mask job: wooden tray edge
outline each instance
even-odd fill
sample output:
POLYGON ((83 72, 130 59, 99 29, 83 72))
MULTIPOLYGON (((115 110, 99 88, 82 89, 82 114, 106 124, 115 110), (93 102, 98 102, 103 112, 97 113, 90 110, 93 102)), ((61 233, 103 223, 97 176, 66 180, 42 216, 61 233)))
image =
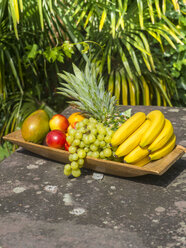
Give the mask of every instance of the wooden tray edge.
MULTIPOLYGON (((99 159, 87 157, 85 161, 85 168, 93 170, 107 174, 110 174, 120 176, 124 169, 123 166, 127 172, 128 169, 128 176, 132 177, 144 175, 149 174, 161 175, 165 173, 178 159, 182 157, 186 150, 183 146, 177 145, 173 151, 163 158, 157 161, 152 162, 142 167, 138 167, 131 164, 121 163, 113 161, 99 159), (105 166, 106 163, 106 168, 105 166)), ((26 149, 32 152, 42 156, 49 159, 52 159, 59 162, 65 163, 69 163, 68 157, 69 153, 65 150, 61 150, 42 145, 24 141, 21 135, 21 131, 19 130, 14 132, 10 133, 3 137, 3 139, 9 141, 26 149), (51 154, 47 155, 47 150, 51 154)))

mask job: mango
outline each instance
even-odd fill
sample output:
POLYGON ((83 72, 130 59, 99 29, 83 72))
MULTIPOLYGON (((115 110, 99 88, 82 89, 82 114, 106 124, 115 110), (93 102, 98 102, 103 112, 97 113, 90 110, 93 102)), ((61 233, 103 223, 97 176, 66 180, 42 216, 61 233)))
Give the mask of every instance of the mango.
POLYGON ((39 144, 42 143, 42 142, 49 131, 49 117, 45 111, 43 110, 37 110, 29 115, 24 121, 22 125, 21 130, 22 136, 25 141, 29 141, 30 142, 39 144))

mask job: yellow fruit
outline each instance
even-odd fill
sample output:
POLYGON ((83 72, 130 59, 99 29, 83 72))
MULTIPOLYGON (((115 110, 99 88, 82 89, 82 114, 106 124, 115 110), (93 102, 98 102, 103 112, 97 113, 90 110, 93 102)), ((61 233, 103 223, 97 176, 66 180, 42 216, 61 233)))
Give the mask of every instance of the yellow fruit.
POLYGON ((140 160, 147 156, 149 153, 148 149, 146 148, 142 148, 139 146, 138 146, 134 149, 128 154, 124 157, 124 162, 129 163, 133 163, 131 164, 135 163, 140 160))
POLYGON ((150 120, 146 120, 141 126, 126 139, 118 148, 115 153, 118 157, 121 157, 126 155, 132 151, 135 147, 139 145, 140 142, 143 135, 149 127, 151 122, 150 120))
POLYGON ((49 118, 47 114, 44 110, 37 110, 28 116, 24 121, 21 128, 22 138, 23 136, 24 140, 35 143, 42 143, 42 142, 46 135, 49 131, 49 118))
POLYGON ((151 122, 151 124, 149 128, 145 133, 142 138, 140 144, 141 147, 143 148, 152 143, 155 139, 160 133, 163 128, 165 120, 164 116, 162 112, 158 110, 153 110, 155 111, 151 111, 147 116, 147 120, 148 118, 151 122))
POLYGON ((135 163, 133 163, 131 164, 137 166, 141 167, 149 163, 150 161, 150 160, 149 156, 148 156, 144 157, 144 158, 140 160, 135 163))
POLYGON ((70 125, 76 122, 80 122, 81 121, 85 118, 81 113, 82 112, 78 112, 71 114, 68 119, 70 125))
POLYGON ((156 160, 161 158, 165 156, 173 150, 175 146, 176 140, 176 136, 173 134, 172 136, 166 144, 165 146, 158 150, 150 154, 149 156, 151 160, 156 160))
POLYGON ((162 130, 158 136, 148 148, 150 152, 153 152, 160 149, 166 144, 173 134, 174 130, 172 125, 170 121, 166 119, 165 120, 165 124, 162 130))
POLYGON ((111 141, 112 146, 116 146, 121 144, 122 143, 145 121, 146 117, 145 113, 141 112, 138 112, 131 117, 117 129, 112 138, 111 141))

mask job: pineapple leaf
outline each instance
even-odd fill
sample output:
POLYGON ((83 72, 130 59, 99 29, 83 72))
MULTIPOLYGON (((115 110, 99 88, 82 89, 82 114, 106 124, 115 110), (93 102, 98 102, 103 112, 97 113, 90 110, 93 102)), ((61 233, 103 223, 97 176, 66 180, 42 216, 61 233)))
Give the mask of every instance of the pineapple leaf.
POLYGON ((60 82, 61 87, 58 87, 59 93, 74 100, 68 103, 76 106, 85 113, 86 113, 100 121, 106 121, 108 114, 112 116, 117 112, 116 107, 116 100, 115 96, 112 97, 110 93, 105 90, 105 86, 103 78, 98 77, 96 66, 95 64, 92 64, 88 61, 85 67, 84 71, 82 71, 74 64, 72 65, 73 67, 74 74, 64 71, 64 73, 57 74, 65 81, 60 82))

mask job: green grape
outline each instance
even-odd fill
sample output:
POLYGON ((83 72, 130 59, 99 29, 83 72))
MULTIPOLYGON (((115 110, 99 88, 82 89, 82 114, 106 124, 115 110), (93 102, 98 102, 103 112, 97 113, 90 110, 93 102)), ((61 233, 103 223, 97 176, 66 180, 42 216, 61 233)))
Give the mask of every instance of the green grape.
POLYGON ((99 127, 98 132, 100 134, 105 135, 106 134, 106 130, 104 126, 103 127, 99 127))
POLYGON ((69 156, 69 160, 70 162, 74 161, 73 158, 73 154, 70 154, 69 156))
POLYGON ((84 159, 83 158, 79 158, 81 159, 77 159, 79 160, 77 161, 79 165, 79 168, 82 168, 84 164, 84 159))
POLYGON ((99 141, 103 141, 104 139, 104 135, 103 134, 99 134, 97 137, 97 138, 99 141))
POLYGON ((72 143, 74 139, 74 137, 69 135, 66 137, 66 141, 70 144, 72 144, 72 143))
POLYGON ((66 169, 65 167, 64 169, 64 175, 69 176, 71 174, 72 170, 71 171, 66 169))
POLYGON ((89 136, 85 134, 84 133, 82 140, 83 139, 84 142, 87 146, 89 143, 89 136))
POLYGON ((78 152, 78 157, 81 158, 85 158, 86 157, 86 153, 83 149, 79 149, 78 152))
POLYGON ((78 139, 74 139, 73 144, 72 142, 72 146, 79 146, 80 142, 80 140, 78 139))
POLYGON ((104 127, 103 123, 100 123, 100 121, 97 125, 97 130, 99 130, 99 129, 104 127))
POLYGON ((73 153, 75 154, 72 154, 72 161, 75 161, 79 159, 77 158, 79 158, 77 153, 73 153))
POLYGON ((114 133, 114 131, 110 129, 110 130, 107 131, 107 135, 108 135, 112 137, 114 133))
POLYGON ((104 151, 103 151, 106 158, 110 157, 112 154, 112 152, 110 148, 105 148, 104 151))
POLYGON ((107 135, 107 137, 106 135, 104 139, 106 143, 110 143, 111 141, 111 136, 107 135))
POLYGON ((100 154, 99 154, 101 159, 104 159, 105 157, 103 150, 102 152, 101 150, 100 154))
POLYGON ((96 139, 95 135, 91 134, 87 137, 89 138, 89 143, 94 143, 96 139))
POLYGON ((92 117, 90 117, 89 120, 90 123, 92 123, 96 124, 97 122, 97 120, 92 117))
POLYGON ((69 148, 69 152, 72 154, 76 152, 77 148, 74 146, 70 146, 69 148))
POLYGON ((86 147, 85 146, 85 143, 82 141, 80 141, 79 147, 82 148, 86 147))
POLYGON ((84 147, 84 150, 87 154, 90 150, 89 147, 84 147))
POLYGON ((100 147, 104 147, 106 144, 104 140, 100 141, 100 147))
POLYGON ((88 154, 86 155, 91 157, 92 155, 92 151, 90 151, 87 153, 88 154))
POLYGON ((64 167, 65 170, 66 168, 66 170, 71 172, 71 165, 70 164, 66 164, 64 167))
POLYGON ((99 158, 99 152, 98 151, 94 151, 93 153, 92 151, 92 157, 97 158, 99 158))
POLYGON ((100 146, 100 141, 99 140, 95 140, 94 145, 98 147, 100 146))
POLYGON ((106 132, 108 133, 111 129, 108 127, 106 127, 106 132))
POLYGON ((75 136, 76 132, 76 130, 72 128, 71 127, 68 133, 70 136, 75 136))
POLYGON ((111 148, 113 146, 109 143, 106 143, 106 148, 111 148))
POLYGON ((94 152, 98 150, 98 147, 93 144, 90 145, 90 150, 94 152))
POLYGON ((91 130, 91 134, 96 135, 97 135, 98 131, 96 128, 95 128, 91 130))
POLYGON ((80 127, 80 122, 77 122, 75 126, 76 129, 79 129, 80 127))
POLYGON ((80 127, 78 131, 82 133, 83 135, 86 131, 87 130, 83 127, 81 127, 81 129, 80 127))
POLYGON ((95 129, 96 128, 96 124, 92 123, 90 123, 87 125, 87 129, 90 130, 95 129))
POLYGON ((82 128, 83 126, 84 128, 84 123, 82 121, 78 122, 79 126, 78 124, 78 129, 82 128))
POLYGON ((78 130, 75 135, 75 137, 76 139, 80 139, 81 141, 83 134, 78 130))
POLYGON ((73 161, 71 164, 72 171, 73 170, 75 170, 79 168, 78 162, 73 161))
POLYGON ((85 120, 84 118, 81 122, 85 125, 87 125, 89 121, 86 117, 85 120))
POLYGON ((81 170, 79 169, 75 169, 77 170, 72 170, 72 175, 75 177, 79 177, 81 174, 81 170))

